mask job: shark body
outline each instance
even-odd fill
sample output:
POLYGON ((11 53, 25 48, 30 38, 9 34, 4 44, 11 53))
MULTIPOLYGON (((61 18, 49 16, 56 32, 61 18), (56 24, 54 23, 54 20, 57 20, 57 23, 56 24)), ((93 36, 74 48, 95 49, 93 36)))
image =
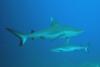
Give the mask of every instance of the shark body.
POLYGON ((85 50, 87 52, 88 51, 88 47, 81 46, 73 45, 69 44, 71 45, 64 44, 64 46, 58 47, 51 49, 52 52, 71 52, 76 51, 85 50))
POLYGON ((29 38, 36 39, 34 38, 39 38, 52 39, 59 37, 60 38, 70 38, 78 35, 84 32, 83 30, 77 29, 73 27, 64 25, 60 25, 57 21, 53 20, 50 21, 52 22, 50 27, 43 30, 38 31, 34 32, 34 31, 29 34, 24 34, 20 32, 13 30, 10 28, 6 28, 6 30, 7 30, 16 36, 21 40, 21 45, 25 45, 24 44, 27 40, 29 38))

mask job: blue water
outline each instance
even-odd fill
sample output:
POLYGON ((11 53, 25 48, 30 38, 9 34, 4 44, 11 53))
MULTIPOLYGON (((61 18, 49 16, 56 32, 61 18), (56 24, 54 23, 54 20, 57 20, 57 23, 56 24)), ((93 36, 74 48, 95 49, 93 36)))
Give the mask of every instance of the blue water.
POLYGON ((96 64, 100 63, 100 21, 100 1, 98 0, 4 0, 0 2, 0 25, 0 67, 83 67, 90 67, 87 65, 88 66, 84 66, 84 64, 89 63, 89 64, 98 63, 96 64), (9 28, 15 29, 24 33, 29 33, 33 30, 38 31, 46 28, 50 26, 50 18, 51 16, 55 18, 60 24, 64 24, 69 25, 76 27, 85 31, 85 33, 78 37, 74 38, 72 38, 71 42, 76 43, 83 44, 87 42, 90 42, 88 52, 81 51, 77 52, 65 53, 55 53, 48 51, 56 44, 63 44, 65 41, 61 39, 50 40, 48 39, 37 39, 33 40, 29 39, 25 44, 24 47, 19 47, 19 39, 4 29, 7 27, 11 27, 9 28))

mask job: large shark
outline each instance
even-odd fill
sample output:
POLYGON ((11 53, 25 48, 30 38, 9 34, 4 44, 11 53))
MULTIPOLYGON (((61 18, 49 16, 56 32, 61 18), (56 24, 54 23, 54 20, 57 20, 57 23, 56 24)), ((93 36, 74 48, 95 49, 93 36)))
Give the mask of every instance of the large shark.
POLYGON ((82 46, 74 45, 70 44, 70 45, 65 44, 63 45, 62 46, 51 49, 52 52, 71 52, 75 51, 84 50, 87 52, 88 50, 88 46, 82 46))
POLYGON ((75 28, 76 27, 73 27, 65 25, 61 25, 55 20, 51 18, 51 23, 50 27, 47 28, 39 31, 34 31, 36 32, 33 31, 29 34, 25 34, 14 30, 10 28, 6 28, 6 30, 7 30, 16 36, 21 40, 21 44, 19 45, 23 46, 25 42, 26 42, 28 38, 33 38, 31 39, 39 38, 52 39, 54 39, 58 37, 61 38, 68 38, 68 39, 72 37, 76 36, 84 32, 83 30, 75 28))

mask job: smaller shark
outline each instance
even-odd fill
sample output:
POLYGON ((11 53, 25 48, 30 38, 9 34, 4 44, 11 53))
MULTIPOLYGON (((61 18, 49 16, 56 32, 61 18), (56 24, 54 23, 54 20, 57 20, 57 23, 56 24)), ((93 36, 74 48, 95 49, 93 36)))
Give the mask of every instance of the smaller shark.
POLYGON ((25 34, 21 32, 16 31, 10 28, 6 28, 6 30, 10 32, 14 35, 19 38, 21 42, 20 41, 21 44, 19 45, 23 46, 27 40, 27 39, 31 38, 30 39, 40 38, 45 39, 49 39, 62 38, 67 38, 68 39, 72 37, 77 36, 85 31, 83 31, 83 30, 75 28, 76 27, 73 27, 65 25, 61 25, 56 21, 52 18, 51 19, 51 23, 50 27, 47 28, 39 31, 34 31, 36 32, 32 31, 31 33, 27 34, 25 34))
POLYGON ((99 63, 91 62, 93 63, 90 62, 88 63, 82 64, 81 67, 100 67, 100 64, 99 63))
POLYGON ((85 50, 87 52, 88 51, 88 47, 78 46, 68 44, 70 45, 67 45, 65 44, 64 46, 55 48, 50 50, 53 52, 71 52, 81 50, 85 50))

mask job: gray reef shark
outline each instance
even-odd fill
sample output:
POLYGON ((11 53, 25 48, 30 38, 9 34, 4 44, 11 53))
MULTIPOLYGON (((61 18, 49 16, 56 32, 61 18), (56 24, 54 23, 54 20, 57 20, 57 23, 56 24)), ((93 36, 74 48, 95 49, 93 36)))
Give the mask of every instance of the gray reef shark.
POLYGON ((100 67, 100 63, 98 62, 93 62, 92 60, 90 61, 89 61, 86 63, 81 64, 81 66, 79 67, 100 67), (92 62, 91 63, 91 61, 92 61, 92 62))
POLYGON ((50 27, 47 28, 39 31, 32 31, 31 33, 27 34, 22 33, 14 30, 10 28, 6 28, 6 30, 7 30, 16 36, 21 40, 21 44, 19 45, 23 46, 27 40, 29 38, 33 39, 38 38, 53 39, 54 39, 58 37, 59 38, 68 38, 68 39, 72 37, 76 36, 84 32, 83 30, 79 29, 77 29, 74 27, 69 26, 65 25, 61 25, 56 21, 53 19, 51 19, 51 23, 50 27))
POLYGON ((70 45, 65 44, 60 47, 57 47, 50 50, 53 52, 71 52, 81 50, 85 50, 87 53, 88 49, 88 45, 87 47, 75 45, 69 44, 70 45))

